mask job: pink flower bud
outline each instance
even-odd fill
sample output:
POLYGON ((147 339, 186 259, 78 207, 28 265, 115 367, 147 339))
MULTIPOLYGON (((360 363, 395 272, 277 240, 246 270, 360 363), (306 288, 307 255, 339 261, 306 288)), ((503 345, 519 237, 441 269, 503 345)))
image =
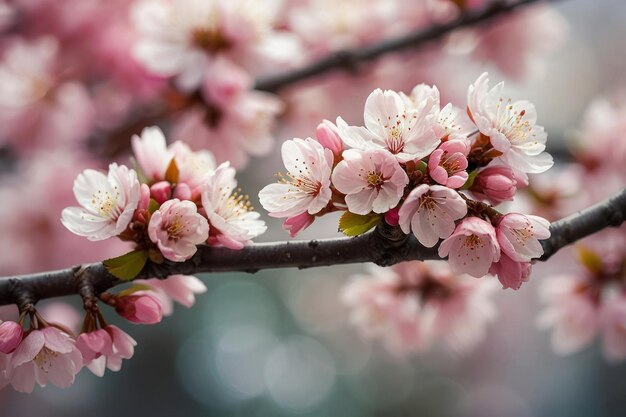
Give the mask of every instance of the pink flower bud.
POLYGON ((137 210, 147 210, 149 206, 150 200, 150 189, 148 185, 146 184, 141 184, 141 186, 140 193, 141 191, 139 202, 137 208, 137 210))
POLYGON ((0 324, 0 352, 7 354, 12 353, 17 347, 21 343, 23 336, 23 330, 21 325, 15 322, 11 321, 5 321, 0 324))
POLYGON ((398 226, 399 222, 399 208, 393 208, 388 211, 385 215, 385 221, 388 225, 393 226, 398 226))
POLYGON ((513 199, 517 189, 527 185, 523 179, 518 176, 509 168, 496 166, 487 168, 479 172, 470 190, 477 198, 487 200, 493 204, 498 204, 504 201, 509 201, 513 199))
POLYGON ((283 225, 283 229, 287 230, 292 238, 294 237, 303 230, 312 224, 314 220, 314 216, 310 215, 308 212, 305 212, 295 216, 289 217, 284 221, 283 225))
POLYGON ((337 128, 331 121, 325 120, 317 126, 316 134, 316 138, 319 143, 325 148, 330 149, 335 157, 340 157, 344 149, 343 143, 338 134, 337 128))
POLYGON ((145 294, 143 295, 133 295, 118 297, 116 297, 115 309, 117 313, 131 322, 138 324, 154 324, 160 322, 162 318, 162 307, 158 300, 152 295, 145 294))
POLYGON ((172 197, 176 199, 183 200, 192 200, 192 192, 190 188, 187 184, 183 183, 179 183, 181 184, 177 184, 174 190, 172 197))
POLYGON ((151 195, 159 204, 163 204, 163 203, 171 198, 171 194, 172 192, 170 183, 166 181, 161 181, 154 184, 150 187, 151 195))

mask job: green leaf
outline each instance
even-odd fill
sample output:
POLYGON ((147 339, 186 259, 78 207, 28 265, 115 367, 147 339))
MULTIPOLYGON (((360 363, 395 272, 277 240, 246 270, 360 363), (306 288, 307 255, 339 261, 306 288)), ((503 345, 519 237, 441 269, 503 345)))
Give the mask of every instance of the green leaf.
POLYGON ((149 213, 152 214, 160 207, 159 203, 154 199, 151 198, 149 202, 148 209, 149 213))
POLYGON ((579 245, 577 249, 580 261, 585 267, 593 273, 597 274, 602 272, 602 260, 599 255, 583 246, 579 245))
POLYGON ((475 170, 470 172, 468 178, 464 184, 460 189, 461 190, 467 190, 471 188, 478 174, 478 170, 475 170))
POLYGON ((347 211, 341 216, 339 223, 339 230, 348 236, 357 236, 362 234, 376 226, 382 217, 379 214, 371 213, 367 215, 360 215, 347 211))
POLYGON ((103 263, 109 273, 122 280, 127 281, 134 279, 140 272, 146 263, 148 258, 148 250, 136 250, 118 257, 105 260, 103 263))
POLYGON ((417 165, 417 170, 419 170, 422 174, 426 174, 428 167, 427 163, 422 160, 420 160, 417 165))
POLYGON ((176 163, 175 158, 172 158, 172 159, 169 164, 165 174, 165 180, 171 183, 172 184, 177 184, 179 179, 179 170, 176 163))
POLYGON ((122 296, 127 296, 139 291, 153 290, 153 287, 150 286, 146 284, 136 284, 124 290, 119 292, 117 295, 122 296))

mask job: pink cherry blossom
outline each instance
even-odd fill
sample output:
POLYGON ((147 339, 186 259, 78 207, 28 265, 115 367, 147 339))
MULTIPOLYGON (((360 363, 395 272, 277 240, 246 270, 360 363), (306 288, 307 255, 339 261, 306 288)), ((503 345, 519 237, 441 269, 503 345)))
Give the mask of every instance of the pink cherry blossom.
POLYGON ((539 258, 543 253, 543 249, 539 240, 550 238, 549 222, 541 217, 514 213, 510 213, 503 216, 498 223, 496 230, 498 242, 503 253, 507 253, 508 257, 517 262, 528 262, 533 258, 539 258))
POLYGON ((260 213, 253 211, 248 198, 236 192, 237 183, 235 179, 235 171, 227 162, 222 164, 211 174, 207 176, 201 192, 202 205, 210 224, 210 232, 209 243, 220 244, 232 249, 240 249, 245 245, 251 242, 251 239, 264 233, 267 228, 263 221, 259 219, 260 213))
POLYGON ((438 183, 454 189, 458 188, 464 185, 468 178, 468 174, 466 170, 468 166, 468 162, 466 157, 469 150, 465 141, 457 140, 450 140, 445 142, 429 156, 428 165, 429 175, 438 183))
POLYGON ((332 181, 337 190, 347 195, 345 199, 349 210, 356 214, 366 215, 373 211, 377 213, 383 213, 396 206, 404 192, 404 188, 408 183, 408 177, 393 155, 383 150, 375 150, 361 151, 354 149, 349 149, 343 153, 343 160, 335 168, 332 175, 332 181))
POLYGON ((294 237, 312 224, 315 218, 307 212, 305 212, 296 216, 289 217, 284 221, 283 225, 283 229, 287 230, 292 238, 294 237))
POLYGON ((370 266, 368 275, 355 275, 342 292, 342 298, 345 304, 351 308, 350 320, 365 336, 382 339, 388 349, 394 353, 402 355, 413 352, 424 352, 437 342, 442 342, 448 348, 457 353, 466 353, 478 344, 484 337, 487 324, 495 319, 495 309, 491 297, 496 287, 491 280, 475 280, 466 275, 456 276, 452 274, 448 266, 441 262, 404 262, 388 268, 370 266))
POLYGON ((433 247, 440 238, 445 239, 449 237, 455 229, 455 221, 464 217, 467 213, 467 205, 460 195, 455 191, 443 186, 422 184, 411 191, 399 210, 399 224, 404 233, 408 234, 412 230, 420 243, 427 247, 433 247))
POLYGON ((460 222, 450 237, 444 240, 439 247, 439 256, 443 258, 448 256, 448 261, 454 273, 467 273, 475 277, 480 278, 487 274, 492 263, 500 260, 500 247, 497 240, 495 230, 491 224, 476 217, 467 217, 460 222))
POLYGON ((419 103, 417 107, 409 105, 396 91, 376 89, 369 96, 366 101, 364 115, 365 127, 355 126, 350 126, 341 118, 337 118, 337 124, 341 138, 350 147, 361 150, 368 150, 383 149, 392 153, 401 163, 422 158, 428 155, 437 147, 440 142, 433 129, 432 110, 433 105, 439 105, 430 99, 419 103))
POLYGON ((64 226, 75 234, 86 237, 90 240, 102 240, 118 235, 123 232, 131 221, 134 211, 137 207, 140 196, 140 185, 134 170, 112 163, 109 167, 108 175, 94 170, 88 169, 78 176, 74 183, 73 191, 77 200, 82 207, 68 207, 63 210, 61 220, 64 226))
POLYGON ((82 367, 82 357, 80 352, 76 347, 73 339, 56 328, 52 327, 47 327, 40 330, 32 330, 23 340, 11 356, 7 369, 7 374, 14 389, 21 392, 32 392, 36 383, 43 387, 49 382, 58 387, 66 388, 73 384, 75 376, 82 367))
POLYGON ((331 122, 327 120, 323 120, 323 122, 318 125, 316 129, 316 140, 325 148, 331 150, 335 158, 340 158, 344 150, 344 146, 339 134, 337 126, 331 122))
POLYGON ((22 340, 23 334, 24 333, 21 325, 13 321, 5 321, 0 323, 0 353, 9 354, 15 350, 22 340))
POLYGON ((76 339, 76 346, 82 353, 84 365, 92 372, 96 375, 102 377, 106 368, 114 372, 120 371, 121 367, 122 359, 130 359, 133 355, 136 341, 123 331, 114 325, 109 325, 104 328, 87 333, 83 333, 76 339))
POLYGON ((534 105, 527 101, 513 101, 502 97, 503 82, 489 90, 489 81, 487 73, 483 73, 468 89, 468 112, 482 134, 488 137, 493 148, 503 154, 498 158, 513 170, 528 173, 540 173, 545 171, 553 165, 552 157, 544 152, 547 136, 543 127, 536 124, 537 117, 534 105))
POLYGON ((172 197, 172 191, 171 184, 166 181, 160 181, 150 186, 150 196, 160 204, 162 204, 168 200, 172 197))
POLYGON ((165 202, 152 214, 148 227, 148 234, 152 242, 156 243, 164 257, 175 262, 181 262, 190 258, 197 250, 197 245, 204 243, 207 239, 209 234, 208 220, 197 212, 197 207, 192 201, 181 201, 176 198, 165 202))
POLYGON ((131 322, 138 324, 155 324, 160 322, 163 314, 161 305, 159 301, 155 296, 148 294, 144 294, 140 295, 115 296, 114 301, 114 306, 117 313, 131 322))
POLYGON ((480 200, 485 200, 495 205, 502 203, 504 201, 512 201, 518 189, 525 188, 528 184, 523 177, 516 175, 514 171, 504 166, 489 166, 479 171, 470 189, 473 195, 480 200))
POLYGON ((223 2, 213 0, 202 2, 191 0, 182 0, 170 1, 139 1, 133 11, 134 22, 141 36, 135 47, 135 56, 143 65, 156 74, 164 76, 176 76, 177 86, 186 91, 190 91, 198 87, 208 68, 216 57, 226 56, 251 71, 258 72, 266 71, 276 65, 288 66, 296 64, 301 54, 297 39, 293 35, 274 31, 274 25, 278 11, 278 2, 271 1, 260 4, 239 0, 223 2))
POLYGON ((492 264, 489 270, 490 273, 497 276, 504 289, 511 288, 515 290, 519 289, 521 287, 522 283, 528 281, 532 268, 529 262, 522 262, 511 259, 503 250, 501 254, 500 259, 498 262, 492 264))
MULTIPOLYGON (((208 290, 204 283, 194 276, 182 275, 173 275, 163 279, 158 279, 154 278, 146 280, 136 280, 137 283, 144 283, 151 287, 151 294, 159 299, 164 315, 169 317, 173 312, 173 300, 184 306, 190 308, 195 302, 195 294, 202 294, 208 290)), ((134 293, 139 294, 140 292, 134 293)))
POLYGON ((273 217, 293 217, 304 213, 315 214, 326 207, 331 198, 330 179, 333 162, 333 152, 310 138, 304 139, 295 139, 284 142, 282 146, 282 159, 289 173, 279 183, 267 185, 259 193, 259 199, 263 207, 273 217))

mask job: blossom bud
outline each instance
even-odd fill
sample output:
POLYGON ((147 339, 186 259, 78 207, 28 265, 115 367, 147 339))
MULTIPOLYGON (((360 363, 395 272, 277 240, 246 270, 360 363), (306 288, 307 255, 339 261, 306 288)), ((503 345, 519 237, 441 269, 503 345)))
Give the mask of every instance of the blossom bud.
POLYGON ((285 220, 283 224, 283 229, 288 231, 291 237, 294 237, 303 230, 312 224, 314 220, 314 216, 310 215, 307 211, 298 215, 290 217, 285 220))
POLYGON ((513 199, 518 187, 525 186, 525 182, 514 173, 511 169, 504 167, 489 167, 479 172, 470 189, 475 196, 481 199, 487 200, 493 204, 498 204, 504 201, 509 201, 513 199))
POLYGON ((388 225, 393 226, 398 226, 399 222, 399 208, 395 207, 397 208, 390 209, 385 215, 385 221, 388 225))
POLYGON ((140 210, 147 210, 149 206, 150 200, 150 189, 148 185, 146 184, 141 184, 140 193, 140 197, 139 202, 137 208, 138 212, 140 210))
POLYGON ((190 185, 188 185, 184 183, 179 183, 181 184, 177 184, 174 190, 172 197, 176 199, 183 200, 192 200, 192 192, 189 186, 190 185))
POLYGON ((21 343, 23 336, 23 330, 21 325, 13 321, 5 321, 0 324, 0 352, 7 354, 12 353, 17 347, 21 343))
POLYGON ((162 318, 162 308, 160 302, 152 295, 145 294, 143 295, 133 295, 116 297, 115 308, 117 313, 131 322, 138 324, 154 324, 160 322, 162 318))
POLYGON ((343 143, 338 134, 336 126, 332 122, 325 120, 317 126, 316 134, 316 138, 319 143, 325 148, 330 149, 335 157, 340 157, 344 149, 343 143))
POLYGON ((162 204, 166 201, 170 199, 172 190, 171 191, 171 186, 169 182, 165 181, 161 181, 154 184, 150 187, 151 194, 154 199, 160 204, 162 204))

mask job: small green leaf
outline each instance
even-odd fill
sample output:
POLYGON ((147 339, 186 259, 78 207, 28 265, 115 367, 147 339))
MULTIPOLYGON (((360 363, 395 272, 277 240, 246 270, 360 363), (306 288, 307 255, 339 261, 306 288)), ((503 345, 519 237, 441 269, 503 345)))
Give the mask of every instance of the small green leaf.
POLYGON ((348 236, 357 236, 362 234, 376 226, 379 222, 381 218, 380 214, 371 213, 367 215, 360 215, 347 211, 341 216, 339 223, 339 230, 348 236))
POLYGON ((478 174, 478 170, 475 170, 470 172, 468 178, 464 184, 460 189, 461 190, 467 190, 471 188, 478 174))
POLYGON ((427 163, 422 160, 420 160, 417 165, 417 170, 419 170, 422 174, 426 174, 428 167, 427 163))
POLYGON ((179 170, 176 163, 175 158, 172 158, 172 159, 169 164, 165 174, 165 180, 171 183, 172 184, 177 184, 179 179, 179 170))
POLYGON ((134 279, 140 272, 146 263, 148 258, 148 250, 136 250, 118 257, 105 260, 103 263, 109 273, 122 280, 126 281, 134 279))
POLYGON ((602 272, 602 260, 599 255, 585 247, 580 244, 577 249, 580 261, 585 267, 593 273, 597 274, 602 272))
POLYGON ((122 296, 127 296, 139 291, 143 291, 152 290, 154 289, 150 286, 146 284, 136 284, 124 290, 119 292, 117 295, 122 296))
POLYGON ((152 214, 160 207, 159 203, 154 199, 150 199, 149 203, 148 208, 149 213, 152 214))

